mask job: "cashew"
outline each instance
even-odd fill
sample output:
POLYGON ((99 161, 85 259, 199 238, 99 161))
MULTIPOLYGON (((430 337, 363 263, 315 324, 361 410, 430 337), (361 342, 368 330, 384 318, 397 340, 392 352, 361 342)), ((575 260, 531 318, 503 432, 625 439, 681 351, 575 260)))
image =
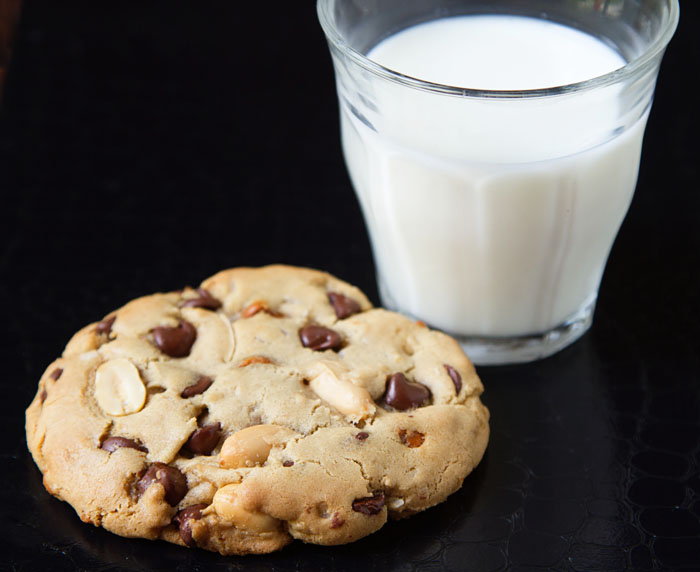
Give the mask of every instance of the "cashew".
POLYGON ((213 498, 213 505, 215 510, 218 515, 232 522, 237 528, 244 529, 257 533, 268 532, 274 531, 278 528, 279 520, 260 512, 252 512, 243 507, 240 497, 237 493, 237 489, 241 484, 232 483, 224 486, 218 489, 213 498))
POLYGON ((317 362, 311 370, 312 374, 309 385, 312 390, 322 399, 352 421, 357 422, 373 415, 376 411, 376 407, 370 393, 364 388, 354 384, 345 377, 341 368, 335 364, 328 362, 317 362))
POLYGON ((227 468, 235 468, 250 467, 263 464, 267 459, 273 445, 280 444, 294 437, 297 433, 285 427, 272 424, 262 424, 245 428, 227 437, 222 446, 219 457, 220 466, 227 468))
POLYGON ((117 416, 126 415, 140 411, 145 404, 147 391, 138 371, 135 365, 125 358, 119 358, 105 362, 97 368, 95 379, 95 397, 101 409, 107 414, 117 416))

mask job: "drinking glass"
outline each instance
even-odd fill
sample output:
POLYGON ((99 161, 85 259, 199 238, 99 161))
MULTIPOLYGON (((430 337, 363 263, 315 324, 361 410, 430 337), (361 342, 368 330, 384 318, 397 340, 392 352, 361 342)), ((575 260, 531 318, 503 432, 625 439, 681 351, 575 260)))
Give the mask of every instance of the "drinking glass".
POLYGON ((476 364, 497 364, 530 361, 553 354, 580 338, 590 327, 605 263, 636 188, 643 135, 663 54, 677 26, 680 11, 676 0, 317 0, 317 11, 332 54, 339 102, 342 145, 346 165, 370 234, 382 304, 455 336, 476 364), (492 90, 440 84, 384 67, 366 56, 379 42, 409 27, 441 18, 487 14, 524 16, 561 24, 590 34, 618 52, 626 64, 613 72, 567 85, 523 90, 492 90))

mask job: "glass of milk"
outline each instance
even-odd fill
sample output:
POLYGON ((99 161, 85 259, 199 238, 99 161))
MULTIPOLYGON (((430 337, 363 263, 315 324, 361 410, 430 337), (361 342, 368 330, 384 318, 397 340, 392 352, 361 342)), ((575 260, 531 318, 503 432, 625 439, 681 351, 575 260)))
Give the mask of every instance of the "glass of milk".
POLYGON ((318 14, 332 53, 338 90, 343 151, 350 178, 361 204, 372 245, 382 304, 457 337, 475 364, 496 364, 528 361, 551 355, 578 339, 591 325, 598 289, 610 249, 629 206, 636 186, 643 135, 663 54, 680 17, 676 0, 318 0, 318 14))

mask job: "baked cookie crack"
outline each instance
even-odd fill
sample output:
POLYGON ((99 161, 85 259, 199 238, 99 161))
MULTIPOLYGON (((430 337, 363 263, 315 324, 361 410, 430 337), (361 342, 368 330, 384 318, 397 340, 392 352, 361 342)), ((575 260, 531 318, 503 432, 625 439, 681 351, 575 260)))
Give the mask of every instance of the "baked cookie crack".
POLYGON ((369 484, 372 480, 371 476, 366 473, 362 463, 357 459, 353 458, 344 457, 345 460, 351 462, 355 463, 358 467, 362 476, 363 479, 369 484))

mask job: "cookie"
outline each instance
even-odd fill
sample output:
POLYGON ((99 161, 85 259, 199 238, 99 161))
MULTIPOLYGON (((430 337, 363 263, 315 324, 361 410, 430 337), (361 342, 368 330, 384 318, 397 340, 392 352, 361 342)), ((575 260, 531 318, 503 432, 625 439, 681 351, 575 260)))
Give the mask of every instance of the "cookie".
POLYGON ((321 271, 277 265, 226 270, 204 281, 200 287, 138 298, 74 335, 59 358, 45 372, 26 415, 27 443, 49 492, 72 505, 82 520, 123 536, 157 539, 227 554, 267 553, 281 548, 294 539, 325 545, 348 543, 381 529, 389 517, 404 518, 446 500, 480 461, 488 441, 488 411, 479 400, 483 387, 471 363, 453 339, 396 313, 373 307, 360 290, 321 271))

